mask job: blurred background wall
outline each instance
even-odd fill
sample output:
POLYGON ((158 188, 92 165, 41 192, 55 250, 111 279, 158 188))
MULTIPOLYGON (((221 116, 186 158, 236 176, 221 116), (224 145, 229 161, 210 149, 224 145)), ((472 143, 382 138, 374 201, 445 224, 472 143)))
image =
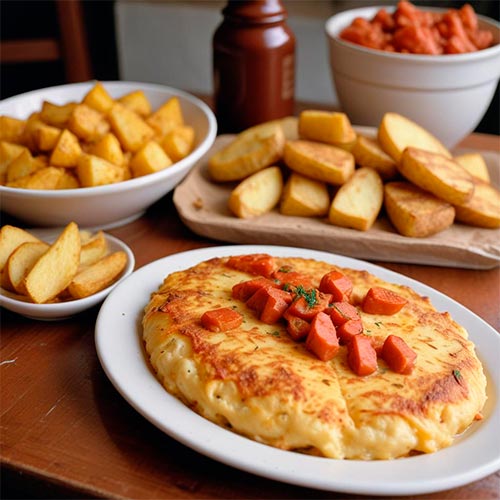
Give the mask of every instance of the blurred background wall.
MULTIPOLYGON (((180 2, 164 0, 85 0, 81 2, 82 17, 93 78, 105 81, 117 79, 161 83, 196 93, 209 95, 212 91, 211 64, 211 37, 220 20, 225 1, 195 0, 180 2)), ((289 23, 297 38, 296 98, 301 101, 318 103, 329 107, 337 105, 329 70, 327 43, 324 31, 325 20, 334 13, 354 6, 377 5, 395 5, 395 1, 327 0, 283 0, 289 14, 289 23)), ((61 13, 56 0, 0 0, 0 35, 2 42, 9 40, 36 39, 61 36, 62 32, 60 23, 61 13)), ((19 63, 6 63, 0 56, 0 98, 43 87, 65 83, 68 79, 63 61, 19 63)), ((500 134, 499 111, 499 89, 488 112, 476 131, 500 134)), ((470 1, 478 13, 500 20, 500 2, 496 0, 470 1)), ((464 2, 454 1, 414 1, 420 6, 460 7, 464 2)))

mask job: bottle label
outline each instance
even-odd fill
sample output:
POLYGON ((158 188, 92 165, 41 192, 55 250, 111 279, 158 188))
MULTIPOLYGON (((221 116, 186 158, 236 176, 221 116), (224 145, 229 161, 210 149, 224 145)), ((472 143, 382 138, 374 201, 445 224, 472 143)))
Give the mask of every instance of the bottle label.
POLYGON ((295 72, 294 69, 294 54, 289 54, 282 58, 282 93, 281 91, 282 99, 285 100, 292 99, 294 96, 294 88, 295 84, 294 77, 295 72))

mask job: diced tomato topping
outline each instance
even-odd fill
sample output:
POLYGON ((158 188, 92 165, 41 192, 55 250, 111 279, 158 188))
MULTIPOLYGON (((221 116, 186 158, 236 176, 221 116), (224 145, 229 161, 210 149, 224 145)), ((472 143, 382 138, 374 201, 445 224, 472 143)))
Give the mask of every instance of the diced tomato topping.
POLYGON ((337 327, 337 334, 342 344, 348 345, 354 337, 362 333, 363 331, 363 325, 361 319, 353 319, 345 322, 337 327))
POLYGON ((356 335, 348 345, 348 351, 347 358, 349 366, 353 372, 360 376, 365 376, 377 371, 377 357, 376 352, 371 343, 369 337, 362 335, 356 335))
POLYGON ((270 277, 275 269, 276 265, 273 257, 267 254, 249 254, 251 255, 233 256, 229 258, 226 265, 231 268, 252 274, 266 277, 270 277))
POLYGON ((325 313, 320 312, 313 318, 309 332, 306 339, 306 347, 318 357, 321 361, 329 361, 335 356, 339 349, 338 339, 336 333, 335 328, 329 315, 325 313))
POLYGON ((413 370, 417 356, 415 352, 410 348, 402 338, 394 335, 389 335, 384 342, 382 349, 381 357, 387 364, 391 370, 401 374, 410 374, 413 370))
POLYGON ((320 291, 331 294, 334 301, 348 301, 352 292, 353 287, 352 280, 339 271, 331 271, 322 277, 319 287, 320 291))
POLYGON ((239 327, 242 323, 243 318, 240 313, 230 308, 221 308, 207 311, 201 316, 201 323, 204 328, 214 332, 224 332, 239 327))
POLYGON ((357 308, 348 302, 343 301, 341 302, 334 302, 330 305, 329 312, 333 322, 336 327, 340 326, 349 320, 360 320, 360 317, 357 308))
POLYGON ((362 310, 367 313, 373 314, 392 315, 400 311, 403 307, 409 301, 394 291, 381 287, 371 287, 362 302, 362 310))
POLYGON ((271 279, 260 277, 255 279, 247 281, 242 282, 237 284, 232 287, 232 297, 245 302, 260 288, 277 288, 279 285, 271 279))

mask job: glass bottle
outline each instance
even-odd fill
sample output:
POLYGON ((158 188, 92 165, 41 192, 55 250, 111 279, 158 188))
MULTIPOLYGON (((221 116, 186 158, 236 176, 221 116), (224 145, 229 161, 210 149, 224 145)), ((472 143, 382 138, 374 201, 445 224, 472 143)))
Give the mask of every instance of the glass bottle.
POLYGON ((286 23, 287 13, 280 0, 257 0, 253 1, 229 0, 222 12, 223 20, 216 30, 213 37, 214 104, 220 133, 235 133, 261 122, 293 115, 294 109, 295 74, 295 37, 286 23))

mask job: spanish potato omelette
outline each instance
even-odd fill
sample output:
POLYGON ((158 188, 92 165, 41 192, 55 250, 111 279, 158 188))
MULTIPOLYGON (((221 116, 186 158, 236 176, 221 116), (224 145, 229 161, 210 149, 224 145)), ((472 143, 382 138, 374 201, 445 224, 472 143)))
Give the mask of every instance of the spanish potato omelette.
POLYGON ((414 452, 433 452, 451 444, 455 435, 466 429, 482 409, 485 401, 486 378, 466 331, 447 314, 436 311, 430 302, 405 286, 388 283, 365 271, 339 268, 323 262, 298 258, 275 258, 277 268, 287 267, 310 277, 317 287, 322 276, 333 269, 339 269, 353 281, 352 301, 359 304, 369 288, 377 285, 393 290, 409 300, 406 306, 394 316, 361 313, 365 333, 378 343, 391 334, 400 335, 417 354, 417 363, 411 375, 401 375, 393 372, 380 360, 377 372, 366 377, 356 376, 348 366, 345 346, 341 347, 337 356, 329 362, 321 361, 288 335, 284 323, 269 325, 262 323, 244 303, 233 298, 231 292, 233 285, 255 277, 246 272, 228 267, 228 258, 215 258, 167 276, 159 290, 153 293, 143 318, 143 336, 147 353, 158 378, 167 390, 199 414, 218 424, 257 441, 286 450, 301 451, 334 458, 359 459, 388 459, 405 456, 414 452), (199 319, 206 310, 229 307, 240 312, 245 320, 239 328, 223 332, 212 332, 203 328, 199 319))

